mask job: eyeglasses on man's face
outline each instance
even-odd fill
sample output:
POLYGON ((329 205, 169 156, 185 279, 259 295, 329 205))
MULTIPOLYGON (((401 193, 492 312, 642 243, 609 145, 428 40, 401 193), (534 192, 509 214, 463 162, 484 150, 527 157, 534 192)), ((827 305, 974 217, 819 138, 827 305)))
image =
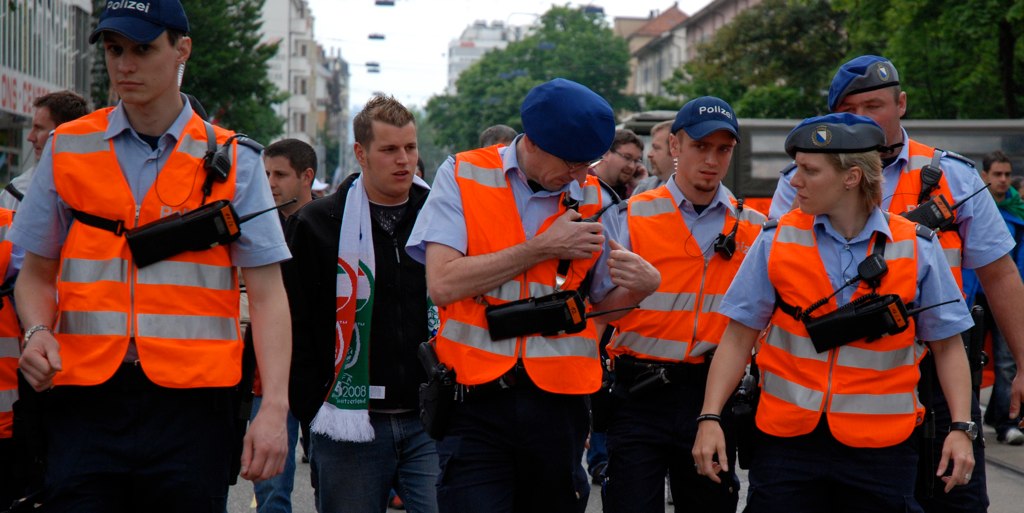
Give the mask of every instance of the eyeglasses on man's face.
POLYGON ((599 158, 594 160, 581 162, 570 162, 564 159, 561 159, 566 166, 567 166, 570 173, 574 173, 582 169, 588 169, 598 164, 603 159, 599 158))
POLYGON ((642 157, 634 157, 630 155, 624 154, 614 149, 612 152, 627 161, 632 163, 636 165, 642 165, 643 161, 642 157))

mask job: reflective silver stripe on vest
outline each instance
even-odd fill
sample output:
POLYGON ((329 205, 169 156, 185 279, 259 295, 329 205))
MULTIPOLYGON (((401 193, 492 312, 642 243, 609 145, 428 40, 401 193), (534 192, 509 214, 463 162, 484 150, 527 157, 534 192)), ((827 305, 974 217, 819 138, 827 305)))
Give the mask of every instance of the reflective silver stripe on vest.
POLYGON ((814 360, 823 362, 827 361, 829 352, 819 353, 814 349, 813 343, 810 338, 800 336, 793 334, 778 326, 772 326, 766 340, 767 344, 777 348, 795 357, 814 360))
POLYGON ((956 248, 944 248, 943 251, 949 266, 952 268, 956 268, 961 266, 961 253, 960 249, 956 248))
POLYGON ((676 211, 676 207, 672 199, 666 198, 655 198, 647 201, 638 201, 633 203, 631 210, 631 215, 638 217, 649 217, 676 211))
POLYGON ((57 332, 65 334, 80 335, 94 335, 127 336, 127 313, 114 311, 61 311, 57 332))
POLYGON ((516 280, 510 280, 485 294, 486 296, 505 301, 515 301, 520 299, 520 283, 516 280))
POLYGON ((820 411, 824 395, 823 392, 814 390, 795 383, 769 372, 764 372, 763 387, 763 391, 772 395, 786 402, 809 411, 820 411))
POLYGON ((186 134, 182 139, 177 149, 178 153, 184 153, 199 159, 203 158, 208 150, 208 144, 205 140, 201 141, 193 138, 190 134, 186 134))
POLYGON ((902 366, 916 365, 916 359, 919 354, 919 344, 915 343, 909 347, 890 351, 874 351, 852 346, 844 346, 839 349, 836 363, 841 366, 853 368, 874 370, 882 372, 892 370, 902 366))
POLYGON ((15 337, 0 337, 0 358, 20 358, 19 343, 19 339, 15 337))
POLYGON ((233 290, 233 268, 206 264, 165 260, 139 269, 137 280, 139 284, 152 285, 169 285, 199 287, 215 290, 233 290))
POLYGON ((514 357, 516 353, 516 338, 510 338, 493 342, 487 330, 476 326, 451 319, 445 321, 441 336, 454 342, 487 352, 502 356, 514 357))
POLYGON ((530 297, 538 297, 555 293, 555 287, 552 285, 545 284, 537 282, 528 282, 528 290, 530 297))
POLYGON ((6 413, 12 411, 13 405, 18 399, 18 389, 13 389, 11 390, 0 390, 0 412, 6 413))
POLYGON ((0 226, 0 242, 6 240, 6 236, 8 231, 10 227, 9 225, 2 225, 4 226, 0 226))
POLYGON ((62 261, 61 281, 68 283, 92 283, 101 281, 126 282, 128 274, 127 268, 128 264, 126 260, 118 258, 103 260, 95 260, 72 258, 67 258, 62 261))
POLYGON ((931 162, 931 157, 925 156, 919 156, 915 155, 910 157, 907 167, 904 170, 904 172, 909 172, 910 170, 919 169, 923 167, 931 162))
POLYGON ((85 154, 96 152, 109 151, 110 147, 109 143, 105 140, 103 131, 85 134, 59 134, 54 140, 54 153, 62 153, 85 154))
POLYGON ((679 293, 655 292, 641 301, 640 305, 640 309, 654 311, 666 312, 681 311, 694 311, 696 302, 696 294, 692 293, 679 293))
POLYGON ((599 191, 597 186, 588 186, 590 185, 582 187, 583 197, 582 205, 598 205, 600 200, 599 197, 599 191))
POLYGON ((686 353, 689 346, 689 342, 646 337, 638 333, 630 331, 619 332, 615 342, 615 347, 628 347, 642 354, 680 361, 686 357, 686 353))
POLYGON ((701 311, 703 313, 712 313, 718 311, 720 303, 724 298, 724 294, 705 294, 702 304, 701 311))
POLYGON ((830 405, 829 411, 835 413, 866 414, 915 414, 916 395, 912 392, 908 393, 882 395, 870 394, 833 394, 830 405))
POLYGON ((791 243, 807 247, 814 247, 814 238, 813 233, 809 230, 804 230, 788 225, 782 225, 777 228, 776 241, 784 243, 791 243))
POLYGON ((597 359, 598 355, 597 342, 593 339, 588 337, 572 336, 557 338, 551 338, 539 336, 530 336, 525 338, 525 356, 529 358, 560 357, 568 356, 583 357, 597 359))
POLYGON ((690 357, 695 357, 703 355, 717 348, 717 344, 712 342, 702 341, 697 341, 693 346, 693 348, 690 353, 690 357))
POLYGON ((739 216, 739 220, 749 222, 749 223, 759 225, 764 223, 767 219, 767 217, 758 211, 747 208, 744 208, 742 212, 740 212, 739 216))
POLYGON ((494 168, 483 168, 462 160, 458 166, 458 176, 476 182, 484 187, 499 188, 506 188, 507 186, 503 170, 494 168))
POLYGON ((902 240, 904 241, 892 242, 887 242, 884 251, 884 259, 890 261, 895 259, 908 258, 913 258, 914 254, 915 240, 902 240))
POLYGON ((174 339, 231 340, 238 340, 236 329, 235 319, 227 317, 180 315, 138 314, 138 336, 143 337, 174 339))

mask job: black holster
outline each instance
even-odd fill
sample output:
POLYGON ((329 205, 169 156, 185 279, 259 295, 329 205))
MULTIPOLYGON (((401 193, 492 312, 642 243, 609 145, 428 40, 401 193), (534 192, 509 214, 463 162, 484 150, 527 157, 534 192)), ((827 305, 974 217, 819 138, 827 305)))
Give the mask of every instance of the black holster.
POLYGON ((760 390, 758 386, 758 371, 755 362, 751 363, 750 373, 744 375, 739 386, 733 396, 733 402, 732 409, 737 448, 738 466, 743 469, 750 469, 756 428, 755 416, 760 396, 760 390))
POLYGON ((425 430, 430 437, 436 440, 443 438, 449 425, 455 398, 456 385, 455 372, 439 361, 432 342, 422 342, 418 349, 418 355, 427 375, 427 382, 419 385, 419 415, 425 430))

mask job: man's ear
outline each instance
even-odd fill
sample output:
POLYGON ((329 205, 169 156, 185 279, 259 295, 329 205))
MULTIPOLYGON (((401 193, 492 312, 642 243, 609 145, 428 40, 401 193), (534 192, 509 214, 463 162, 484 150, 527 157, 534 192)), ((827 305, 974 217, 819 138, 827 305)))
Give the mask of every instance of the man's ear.
POLYGON ((366 167, 367 163, 366 158, 366 150, 359 142, 355 142, 353 148, 354 154, 358 162, 362 167, 366 167))
POLYGON ((315 171, 311 168, 307 168, 299 174, 300 181, 305 185, 311 187, 315 177, 315 171))

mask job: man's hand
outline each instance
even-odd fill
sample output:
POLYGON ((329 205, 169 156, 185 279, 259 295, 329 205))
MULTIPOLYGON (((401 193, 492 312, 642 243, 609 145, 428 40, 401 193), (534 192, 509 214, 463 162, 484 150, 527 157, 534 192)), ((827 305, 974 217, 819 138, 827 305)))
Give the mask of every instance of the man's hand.
POLYGON ((32 335, 29 342, 24 349, 19 362, 19 366, 29 384, 38 392, 47 390, 53 386, 53 378, 62 368, 62 361, 59 354, 60 348, 59 343, 49 331, 41 330, 32 335))
POLYGON ((251 423, 244 437, 240 476, 251 481, 259 481, 271 478, 283 471, 288 452, 288 437, 286 429, 286 421, 287 407, 275 406, 264 403, 251 423))
MULTIPOLYGON (((1024 367, 1018 365, 1016 375, 1012 383, 1008 418, 1014 419, 1018 418, 1021 412, 1021 404, 1024 403, 1024 367)), ((1024 428, 1024 421, 1022 421, 1019 426, 1024 428)))
POLYGON ((627 250, 620 244, 613 240, 609 240, 610 253, 607 260, 613 284, 629 290, 639 301, 656 291, 661 281, 661 276, 659 270, 637 254, 627 250))
POLYGON ((535 237, 535 241, 542 246, 550 258, 565 259, 585 259, 602 250, 605 239, 603 233, 603 225, 598 222, 581 222, 582 215, 573 210, 568 210, 553 222, 549 228, 535 237))

